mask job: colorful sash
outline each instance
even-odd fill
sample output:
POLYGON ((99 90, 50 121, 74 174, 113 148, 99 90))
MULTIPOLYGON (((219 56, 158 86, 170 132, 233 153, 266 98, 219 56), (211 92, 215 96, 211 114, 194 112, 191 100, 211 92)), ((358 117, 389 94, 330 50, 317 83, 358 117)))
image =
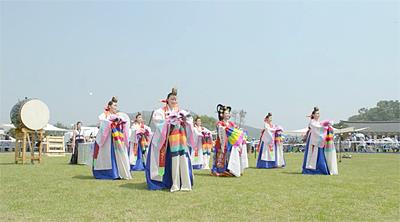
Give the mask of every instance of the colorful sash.
POLYGON ((165 172, 166 156, 166 149, 167 151, 166 143, 164 143, 161 147, 159 153, 159 166, 158 170, 159 168, 158 174, 161 176, 163 176, 165 172))
POLYGON ((138 144, 134 143, 133 146, 133 162, 136 163, 138 156, 138 144))
POLYGON ((122 149, 126 149, 125 143, 124 140, 124 135, 123 128, 122 124, 125 124, 122 122, 112 122, 111 125, 111 133, 115 149, 119 151, 125 151, 122 149))
POLYGON ((169 143, 171 152, 174 153, 179 152, 186 151, 187 145, 187 141, 185 129, 182 125, 176 125, 172 127, 169 138, 169 143))
POLYGON ((202 146, 203 150, 211 151, 210 150, 212 149, 213 145, 212 137, 210 137, 206 136, 208 137, 203 137, 202 140, 202 146))
POLYGON ((145 135, 141 135, 139 139, 139 143, 141 144, 142 151, 145 151, 149 143, 148 139, 145 135))
POLYGON ((281 130, 277 130, 275 133, 275 144, 279 145, 280 144, 282 143, 283 139, 282 135, 282 131, 281 130))
POLYGON ((327 148, 329 149, 334 148, 333 133, 334 135, 333 130, 334 129, 330 126, 328 126, 326 138, 325 136, 325 147, 323 148, 327 148))
MULTIPOLYGON (((170 125, 171 129, 172 128, 169 134, 168 139, 168 143, 170 147, 170 152, 172 153, 185 154, 187 151, 187 139, 185 129, 181 124, 177 125, 170 125)), ((167 145, 166 143, 161 147, 160 151, 159 162, 159 176, 163 176, 165 172, 166 156, 167 145)))

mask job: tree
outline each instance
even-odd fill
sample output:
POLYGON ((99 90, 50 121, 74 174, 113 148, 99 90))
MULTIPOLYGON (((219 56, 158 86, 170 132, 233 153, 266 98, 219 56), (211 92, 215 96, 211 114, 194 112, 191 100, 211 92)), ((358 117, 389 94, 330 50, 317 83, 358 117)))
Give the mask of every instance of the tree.
POLYGON ((202 116, 198 116, 201 118, 202 126, 212 131, 215 130, 217 121, 218 120, 214 118, 206 115, 200 115, 202 116))
POLYGON ((384 100, 378 102, 376 107, 370 108, 371 109, 366 108, 362 108, 358 110, 358 115, 351 116, 348 120, 351 121, 400 121, 400 104, 399 100, 384 100))
POLYGON ((349 126, 345 124, 341 121, 341 122, 334 124, 333 125, 334 128, 339 129, 347 128, 349 126))

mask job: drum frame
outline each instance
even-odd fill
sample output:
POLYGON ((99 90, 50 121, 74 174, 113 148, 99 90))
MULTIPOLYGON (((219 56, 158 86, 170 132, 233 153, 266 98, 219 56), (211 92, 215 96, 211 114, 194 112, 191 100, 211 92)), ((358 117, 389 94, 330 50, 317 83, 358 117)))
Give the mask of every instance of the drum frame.
POLYGON ((38 163, 41 163, 42 155, 42 143, 44 131, 43 129, 35 131, 25 128, 16 128, 15 132, 16 134, 15 155, 15 162, 17 165, 20 161, 23 165, 24 164, 28 158, 26 156, 26 149, 28 144, 30 148, 30 154, 31 152, 30 159, 33 165, 34 161, 38 161, 38 163), (34 146, 36 141, 35 140, 35 133, 38 133, 39 146, 38 149, 38 156, 35 157, 34 146), (22 144, 21 148, 20 146, 20 141, 22 144))

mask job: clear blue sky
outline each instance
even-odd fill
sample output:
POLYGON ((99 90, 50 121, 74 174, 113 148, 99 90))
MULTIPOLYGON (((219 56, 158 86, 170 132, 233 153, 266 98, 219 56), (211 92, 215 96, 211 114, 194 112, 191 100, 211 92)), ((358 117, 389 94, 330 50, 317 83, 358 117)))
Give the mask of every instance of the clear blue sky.
POLYGON ((180 106, 202 114, 215 116, 215 108, 218 103, 230 105, 235 109, 247 110, 246 124, 261 128, 263 118, 268 111, 274 113, 274 122, 288 129, 304 128, 308 122, 306 118, 314 105, 320 106, 322 118, 337 120, 344 119, 356 113, 359 108, 372 107, 381 99, 400 99, 400 5, 398 1, 315 1, 201 2, 174 2, 154 1, 149 3, 136 1, 122 2, 25 2, 1 1, 1 41, 0 59, 1 83, 1 123, 9 122, 9 111, 18 100, 27 97, 39 98, 47 103, 50 109, 52 123, 59 121, 65 124, 70 124, 78 120, 91 124, 95 122, 105 103, 113 96, 118 96, 120 109, 127 112, 156 109, 173 85, 178 87, 180 106))

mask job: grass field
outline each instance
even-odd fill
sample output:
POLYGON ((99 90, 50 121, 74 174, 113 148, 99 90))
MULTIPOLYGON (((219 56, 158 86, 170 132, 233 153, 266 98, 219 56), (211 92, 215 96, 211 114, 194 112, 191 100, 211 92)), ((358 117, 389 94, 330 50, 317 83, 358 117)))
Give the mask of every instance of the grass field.
POLYGON ((339 176, 313 176, 300 174, 303 154, 286 154, 287 167, 283 169, 255 169, 255 158, 249 155, 250 167, 241 178, 218 178, 210 176, 208 171, 195 171, 195 186, 193 192, 148 191, 143 172, 133 172, 133 180, 106 181, 93 179, 90 169, 86 166, 67 164, 70 156, 62 157, 45 157, 42 164, 13 165, 13 153, 1 153, 0 158, 1 175, 0 208, 0 221, 90 221, 94 220, 145 221, 294 221, 400 221, 400 154, 353 154, 353 159, 344 159, 339 165, 339 176))

